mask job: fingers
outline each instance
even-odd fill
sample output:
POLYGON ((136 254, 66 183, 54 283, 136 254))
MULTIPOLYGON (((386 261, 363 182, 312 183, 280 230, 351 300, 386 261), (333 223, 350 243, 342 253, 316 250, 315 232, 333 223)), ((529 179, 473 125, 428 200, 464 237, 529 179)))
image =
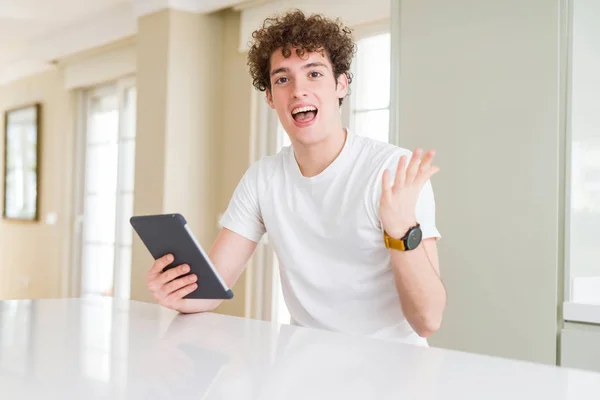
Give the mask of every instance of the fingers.
POLYGON ((172 295, 176 292, 182 288, 191 284, 195 284, 197 280, 197 275, 189 275, 174 280, 168 283, 163 285, 157 290, 152 291, 152 294, 155 300, 160 304, 165 306, 170 307, 168 299, 172 302, 172 295))
POLYGON ((185 286, 197 282, 197 276, 193 274, 186 276, 174 280, 164 285, 161 291, 164 295, 164 297, 167 297, 181 288, 185 286))
POLYGON ((173 262, 174 258, 172 254, 168 254, 156 260, 155 261, 152 266, 148 272, 147 276, 148 280, 151 280, 158 276, 162 273, 164 268, 173 262))
POLYGON ((433 160, 435 156, 435 151, 432 150, 426 153, 421 164, 419 168, 418 176, 417 178, 420 184, 423 184, 431 178, 435 173, 439 172, 439 167, 432 165, 433 160))
POLYGON ((418 189, 428 181, 435 173, 439 172, 439 167, 432 165, 436 153, 434 150, 428 151, 423 157, 423 149, 417 148, 412 154, 409 162, 407 163, 408 156, 401 156, 398 163, 393 186, 393 188, 390 183, 390 172, 386 169, 383 174, 382 179, 382 200, 387 199, 391 196, 401 192, 403 188, 414 187, 418 189))
POLYGON ((174 258, 170 253, 156 260, 148 272, 147 277, 147 286, 154 298, 158 303, 167 307, 171 307, 173 302, 178 300, 174 293, 187 286, 194 284, 197 280, 197 276, 192 274, 182 277, 180 276, 186 274, 190 271, 190 267, 186 264, 180 265, 163 272, 163 269, 173 262, 174 258))
POLYGON ((406 178, 407 156, 401 156, 399 161, 398 164, 394 181, 394 187, 398 189, 404 187, 403 186, 406 180, 406 178))
POLYGON ((432 162, 435 155, 435 151, 431 150, 432 151, 428 151, 423 158, 423 159, 420 166, 420 170, 425 170, 431 167, 432 162))
POLYGON ((172 308, 176 307, 176 304, 181 300, 187 295, 193 292, 198 287, 197 283, 191 283, 175 291, 166 297, 163 304, 167 307, 172 308))
POLYGON ((419 167, 421 163, 421 157, 423 152, 422 149, 418 148, 413 153, 409 164, 406 171, 406 183, 412 183, 415 179, 419 170, 419 167))
POLYGON ((155 280, 156 284, 161 286, 177 278, 178 277, 187 273, 190 271, 190 267, 186 264, 181 265, 170 269, 159 275, 155 280))

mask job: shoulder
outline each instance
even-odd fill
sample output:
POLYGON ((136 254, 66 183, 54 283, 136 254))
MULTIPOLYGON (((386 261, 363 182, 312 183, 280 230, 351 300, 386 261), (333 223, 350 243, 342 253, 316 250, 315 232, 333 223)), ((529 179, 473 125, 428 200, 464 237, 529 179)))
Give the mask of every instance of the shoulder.
POLYGON ((412 151, 396 145, 369 138, 365 136, 355 135, 354 139, 357 153, 356 158, 362 167, 377 173, 383 173, 383 169, 390 169, 394 172, 400 158, 403 156, 412 157, 412 151))
POLYGON ((251 163, 246 172, 244 179, 255 182, 261 187, 263 187, 269 183, 277 173, 283 169, 287 155, 290 151, 288 147, 284 147, 277 153, 273 155, 265 156, 251 163))

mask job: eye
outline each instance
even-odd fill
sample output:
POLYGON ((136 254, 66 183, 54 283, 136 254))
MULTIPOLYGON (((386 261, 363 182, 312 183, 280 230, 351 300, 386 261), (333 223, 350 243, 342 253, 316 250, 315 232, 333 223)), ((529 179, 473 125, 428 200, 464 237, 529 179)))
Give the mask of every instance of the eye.
POLYGON ((320 72, 314 71, 310 73, 310 77, 313 78, 318 78, 323 75, 320 72))
POLYGON ((275 82, 275 84, 281 84, 287 82, 288 78, 286 77, 282 77, 278 78, 275 82))

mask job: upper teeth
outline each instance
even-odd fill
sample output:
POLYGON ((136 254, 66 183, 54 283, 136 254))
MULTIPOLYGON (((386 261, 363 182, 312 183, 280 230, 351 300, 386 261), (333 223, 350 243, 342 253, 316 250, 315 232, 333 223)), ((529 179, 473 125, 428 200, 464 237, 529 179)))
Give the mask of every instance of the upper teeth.
POLYGON ((316 107, 310 106, 304 106, 306 107, 301 107, 295 108, 292 112, 293 115, 298 114, 296 113, 311 111, 316 111, 316 107))

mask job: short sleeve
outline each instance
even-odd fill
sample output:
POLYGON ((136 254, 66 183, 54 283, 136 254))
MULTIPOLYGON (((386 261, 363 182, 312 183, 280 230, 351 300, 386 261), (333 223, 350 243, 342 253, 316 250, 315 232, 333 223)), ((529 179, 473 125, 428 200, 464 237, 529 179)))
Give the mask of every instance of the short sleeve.
POLYGON ((266 231, 261 214, 260 209, 258 188, 259 186, 259 162, 254 162, 248 169, 238 184, 235 190, 227 208, 220 220, 221 226, 241 235, 255 242, 259 242, 266 231))
POLYGON ((436 209, 433 189, 431 181, 427 181, 424 186, 421 192, 417 202, 415 213, 417 221, 420 223, 423 235, 423 239, 431 238, 435 238, 439 239, 441 236, 436 225, 436 209))
MULTIPOLYGON (((433 189, 431 181, 427 181, 424 185, 419 196, 415 209, 415 216, 418 223, 420 224, 423 235, 423 239, 432 238, 440 239, 441 237, 436 225, 436 207, 433 189)), ((413 154, 406 149, 406 152, 389 158, 384 164, 383 168, 379 171, 375 202, 377 215, 379 216, 379 204, 381 193, 381 181, 384 169, 388 169, 390 173, 390 177, 393 182, 397 167, 401 155, 405 155, 410 158, 413 154)))

